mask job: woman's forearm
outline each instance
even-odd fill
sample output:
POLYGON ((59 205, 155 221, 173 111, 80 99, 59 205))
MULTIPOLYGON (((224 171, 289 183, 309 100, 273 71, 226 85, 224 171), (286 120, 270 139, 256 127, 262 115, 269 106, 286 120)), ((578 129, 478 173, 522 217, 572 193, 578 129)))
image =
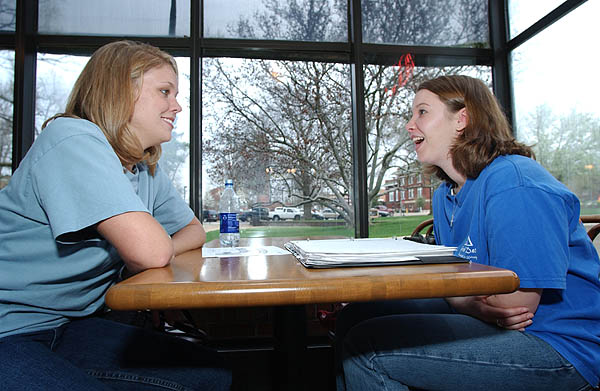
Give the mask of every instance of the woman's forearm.
POLYGON ((206 241, 206 233, 202 225, 196 217, 189 224, 174 234, 172 235, 172 239, 175 255, 178 255, 184 252, 201 247, 206 241))

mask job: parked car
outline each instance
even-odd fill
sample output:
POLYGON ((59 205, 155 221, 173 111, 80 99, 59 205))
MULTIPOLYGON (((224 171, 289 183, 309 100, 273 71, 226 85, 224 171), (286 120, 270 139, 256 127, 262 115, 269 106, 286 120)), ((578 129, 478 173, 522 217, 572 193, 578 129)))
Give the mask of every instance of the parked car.
POLYGON ((239 220, 244 222, 249 221, 251 220, 252 212, 252 210, 243 210, 239 213, 238 218, 239 220))
POLYGON ((389 213, 387 211, 378 209, 379 208, 371 208, 369 211, 369 216, 374 217, 388 217, 389 215, 389 213))
POLYGON ((269 215, 270 212, 268 208, 264 207, 253 207, 251 211, 251 219, 256 218, 259 220, 269 220, 270 216, 269 215))
POLYGON ((269 217, 274 221, 290 219, 299 220, 302 218, 303 214, 302 210, 290 207, 276 207, 271 213, 270 211, 269 217))
POLYGON ((218 213, 214 210, 203 210, 203 214, 202 217, 203 221, 211 222, 215 222, 218 221, 218 213))
POLYGON ((330 208, 326 208, 322 210, 321 213, 323 215, 324 219, 338 219, 342 218, 341 214, 334 210, 330 208))
POLYGON ((388 206, 382 205, 378 205, 374 207, 379 210, 379 215, 382 217, 392 216, 394 212, 393 209, 386 207, 388 206))
POLYGON ((321 212, 317 210, 312 210, 311 213, 311 218, 317 220, 324 220, 325 218, 321 212))

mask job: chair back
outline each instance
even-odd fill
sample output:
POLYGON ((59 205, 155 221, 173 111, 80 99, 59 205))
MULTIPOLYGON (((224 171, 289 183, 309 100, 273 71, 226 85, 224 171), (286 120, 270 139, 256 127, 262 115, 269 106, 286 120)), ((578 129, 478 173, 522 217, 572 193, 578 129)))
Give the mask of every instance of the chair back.
POLYGON ((436 244, 435 239, 433 232, 433 218, 424 221, 417 225, 409 238, 415 241, 430 244, 436 244), (422 232, 424 229, 426 233, 422 234, 422 232))
POLYGON ((600 232, 600 215, 582 215, 581 214, 580 219, 584 224, 595 224, 587 229, 588 236, 589 236, 592 241, 593 241, 600 232))

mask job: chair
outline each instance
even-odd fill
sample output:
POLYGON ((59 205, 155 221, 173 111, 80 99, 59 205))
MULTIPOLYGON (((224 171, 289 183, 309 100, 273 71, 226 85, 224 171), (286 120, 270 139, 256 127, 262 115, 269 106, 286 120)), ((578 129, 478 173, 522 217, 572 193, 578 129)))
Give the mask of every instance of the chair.
POLYGON ((592 241, 593 241, 600 232, 600 215, 581 215, 580 218, 581 222, 585 224, 595 224, 587 230, 588 235, 592 241))
POLYGON ((433 232, 433 218, 424 221, 417 225, 413 231, 408 239, 423 243, 430 244, 436 244, 435 239, 433 232), (422 234, 422 232, 424 229, 426 233, 422 234))

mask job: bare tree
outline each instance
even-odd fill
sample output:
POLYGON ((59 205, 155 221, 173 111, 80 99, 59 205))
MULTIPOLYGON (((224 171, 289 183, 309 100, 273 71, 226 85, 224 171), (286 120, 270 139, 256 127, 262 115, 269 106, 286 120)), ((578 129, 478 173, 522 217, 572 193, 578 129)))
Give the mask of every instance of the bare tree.
POLYGON ((600 194, 597 185, 597 179, 600 172, 600 119, 589 113, 580 113, 573 111, 566 115, 558 116, 546 105, 540 105, 532 112, 519 130, 522 135, 523 141, 532 145, 538 162, 548 169, 552 175, 562 182, 578 195, 581 200, 595 201, 600 194))
MULTIPOLYGON (((305 216, 314 202, 340 210, 349 223, 353 221, 353 209, 350 204, 352 185, 351 111, 349 69, 345 65, 312 62, 213 60, 204 67, 205 100, 212 103, 205 110, 209 118, 204 149, 205 155, 215 165, 208 169, 212 179, 222 180, 224 175, 233 176, 240 184, 264 186, 267 179, 264 172, 279 173, 281 181, 305 207, 305 216)), ((368 192, 370 201, 374 203, 388 170, 408 166, 415 158, 404 127, 408 117, 414 88, 421 81, 438 75, 464 71, 460 68, 419 68, 408 74, 406 67, 366 66, 364 70, 368 157, 368 192), (398 85, 400 74, 405 75, 402 85, 398 85)), ((365 31, 401 41, 415 32, 424 41, 436 43, 456 29, 446 6, 434 11, 419 3, 401 0, 397 2, 373 2, 364 17, 365 31), (386 21, 402 10, 407 6, 406 29, 388 31, 386 21), (425 26, 419 24, 423 18, 425 26)), ((258 27, 252 27, 248 19, 236 25, 238 35, 255 36, 254 28, 262 28, 265 34, 273 34, 283 23, 284 17, 292 39, 326 40, 334 31, 316 26, 338 17, 345 3, 336 1, 337 16, 322 8, 322 3, 293 1, 289 8, 272 1, 267 3, 267 13, 253 15, 258 27), (310 23, 308 15, 320 23, 310 23)))

